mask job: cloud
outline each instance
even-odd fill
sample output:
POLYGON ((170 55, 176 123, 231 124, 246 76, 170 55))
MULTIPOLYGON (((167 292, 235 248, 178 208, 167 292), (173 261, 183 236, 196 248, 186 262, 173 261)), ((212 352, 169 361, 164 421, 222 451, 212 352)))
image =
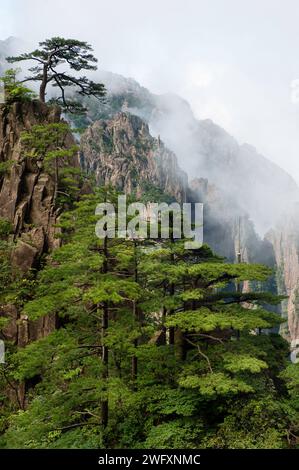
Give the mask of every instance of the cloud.
POLYGON ((299 39, 298 19, 299 15, 299 3, 295 0, 270 0, 243 2, 236 0, 188 0, 184 3, 180 0, 153 0, 149 3, 144 0, 111 1, 97 0, 53 0, 42 4, 37 0, 14 0, 1 7, 2 36, 14 35, 22 37, 32 44, 49 36, 60 35, 86 40, 93 44, 101 68, 133 77, 156 93, 172 92, 180 94, 190 102, 197 117, 214 119, 223 126, 241 142, 245 141, 251 143, 267 156, 290 172, 299 180, 299 105, 291 102, 291 81, 299 78, 299 56, 296 49, 299 39))
POLYGON ((210 86, 213 81, 214 77, 214 73, 209 67, 196 62, 195 63, 187 64, 186 71, 186 75, 188 82, 191 86, 195 87, 204 88, 210 86))

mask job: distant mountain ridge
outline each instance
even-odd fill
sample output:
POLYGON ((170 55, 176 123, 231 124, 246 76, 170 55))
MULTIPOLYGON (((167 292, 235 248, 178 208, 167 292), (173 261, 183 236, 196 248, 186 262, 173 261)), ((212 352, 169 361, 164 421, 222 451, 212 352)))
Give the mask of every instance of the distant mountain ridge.
POLYGON ((210 120, 196 120, 188 102, 178 96, 170 94, 162 95, 152 94, 133 79, 112 73, 99 71, 96 77, 106 85, 108 92, 106 103, 100 106, 96 101, 92 101, 86 124, 101 119, 110 119, 121 110, 137 115, 147 122, 153 136, 160 136, 168 148, 176 154, 179 164, 183 170, 188 172, 189 178, 198 177, 207 178, 211 184, 215 185, 231 198, 238 200, 238 204, 252 219, 259 233, 263 235, 280 220, 281 216, 291 210, 293 203, 299 201, 299 189, 293 178, 284 170, 259 153, 254 147, 248 144, 240 144, 222 128, 210 120))

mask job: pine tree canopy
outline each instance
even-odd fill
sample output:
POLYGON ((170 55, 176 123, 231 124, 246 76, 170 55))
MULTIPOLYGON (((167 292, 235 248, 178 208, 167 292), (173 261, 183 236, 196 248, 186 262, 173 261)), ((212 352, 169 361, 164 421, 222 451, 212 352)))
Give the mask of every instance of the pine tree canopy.
POLYGON ((17 63, 25 61, 33 62, 35 65, 29 68, 30 75, 21 82, 35 82, 40 83, 39 96, 40 101, 45 102, 47 89, 51 84, 58 92, 58 96, 50 100, 50 102, 59 104, 66 112, 85 112, 86 110, 77 100, 73 98, 74 94, 101 99, 105 94, 105 88, 103 84, 95 82, 85 76, 76 76, 71 72, 89 71, 93 71, 97 69, 97 60, 92 53, 92 48, 88 43, 74 39, 67 39, 60 37, 54 37, 39 43, 39 48, 31 52, 22 54, 18 56, 12 56, 5 59, 10 63, 17 63))

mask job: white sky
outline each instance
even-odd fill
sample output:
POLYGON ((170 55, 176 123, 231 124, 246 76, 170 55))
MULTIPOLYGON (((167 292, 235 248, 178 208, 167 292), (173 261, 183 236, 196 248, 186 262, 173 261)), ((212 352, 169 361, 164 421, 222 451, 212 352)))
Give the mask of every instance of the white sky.
POLYGON ((175 92, 189 101, 197 117, 210 118, 230 132, 240 143, 247 142, 257 147, 259 151, 287 170, 299 181, 299 104, 291 101, 291 82, 299 77, 299 0, 293 0, 83 0, 0 0, 0 40, 10 35, 17 36, 34 43, 47 37, 58 35, 86 40, 93 45, 100 62, 99 66, 104 69, 131 76, 155 93, 175 92))

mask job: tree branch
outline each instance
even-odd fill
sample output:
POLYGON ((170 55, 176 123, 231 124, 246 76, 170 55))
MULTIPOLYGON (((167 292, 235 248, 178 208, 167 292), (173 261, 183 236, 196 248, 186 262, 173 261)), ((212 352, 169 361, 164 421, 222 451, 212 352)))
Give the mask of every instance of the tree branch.
POLYGON ((199 345, 193 342, 189 339, 186 337, 185 336, 186 341, 193 346, 197 348, 198 352, 199 356, 200 355, 207 361, 210 372, 213 373, 213 371, 210 360, 207 355, 202 352, 199 345))

